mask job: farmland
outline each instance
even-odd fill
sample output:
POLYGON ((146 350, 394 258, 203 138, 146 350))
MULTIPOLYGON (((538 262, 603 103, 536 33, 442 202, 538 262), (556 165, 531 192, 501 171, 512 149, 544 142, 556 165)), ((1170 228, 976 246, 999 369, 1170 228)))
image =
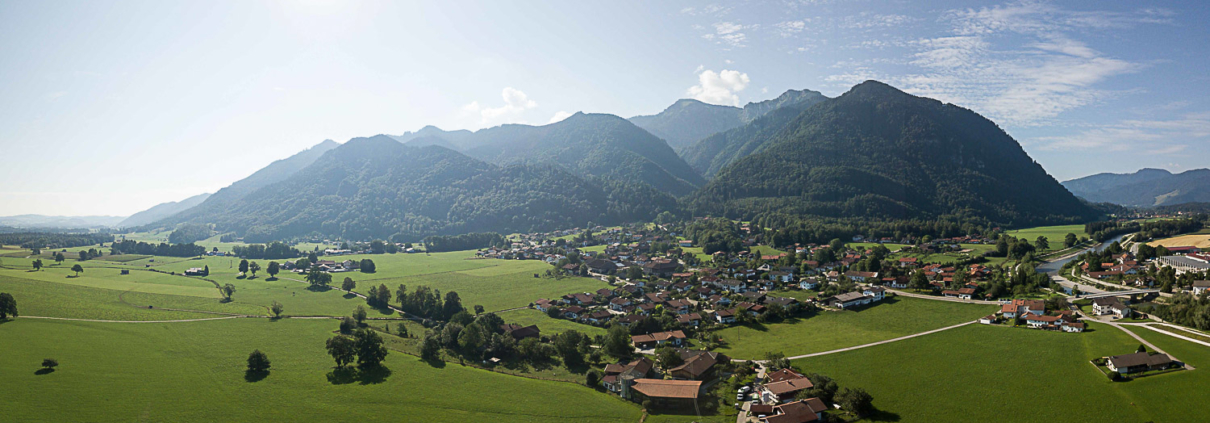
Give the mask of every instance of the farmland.
POLYGON ((995 311, 999 307, 987 305, 978 305, 900 297, 894 297, 854 311, 821 311, 814 315, 784 323, 753 324, 729 327, 715 332, 727 342, 718 350, 738 359, 762 359, 767 352, 779 352, 792 356, 836 349, 889 339, 974 320, 995 311))
POLYGON ((1084 231, 1084 225, 1060 225, 1056 226, 1049 226, 1028 228, 1017 230, 1007 231, 1006 234, 1017 238, 1025 239, 1032 242, 1040 236, 1046 237, 1049 242, 1049 247, 1048 251, 1063 249, 1063 244, 1065 236, 1069 233, 1075 234, 1078 237, 1086 237, 1087 235, 1084 231))
POLYGON ((1210 248, 1210 234, 1191 234, 1189 235, 1184 235, 1148 242, 1148 245, 1155 246, 1173 247, 1184 246, 1191 246, 1203 249, 1210 248))
MULTIPOLYGON (((861 387, 871 393, 880 412, 877 420, 962 422, 969 421, 998 421, 1009 415, 1018 415, 1030 421, 1200 421, 1201 413, 1191 413, 1188 407, 1210 401, 1210 394, 1205 389, 1210 374, 1200 370, 1154 376, 1123 383, 1110 382, 1088 362, 1091 358, 1133 352, 1139 343, 1118 329, 1103 325, 1091 324, 1092 331, 1077 335, 1000 327, 971 325, 922 337, 845 353, 796 360, 793 364, 808 372, 818 372, 833 377, 843 386, 861 387), (1058 390, 1043 401, 1037 401, 1038 391, 1050 392, 1050 386, 1058 390)), ((1210 350, 1139 328, 1135 332, 1194 366, 1210 365, 1210 350)))

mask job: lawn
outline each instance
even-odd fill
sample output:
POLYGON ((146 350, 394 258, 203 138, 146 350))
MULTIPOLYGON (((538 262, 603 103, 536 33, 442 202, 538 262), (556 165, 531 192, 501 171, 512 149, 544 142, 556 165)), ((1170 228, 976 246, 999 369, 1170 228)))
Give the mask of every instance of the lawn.
MULTIPOLYGON (((878 420, 960 422, 1005 420, 1005 415, 1021 421, 1203 421, 1210 408, 1209 373, 1200 370, 1155 376, 1122 383, 1110 382, 1088 362, 1092 358, 1133 352, 1139 343, 1118 329, 1093 323, 1090 332, 1075 334, 972 325, 904 341, 843 353, 797 360, 793 363, 805 371, 823 373, 836 379, 840 385, 864 388, 873 396, 875 406, 881 411, 878 420), (1045 393, 1045 400, 1038 400, 1039 393, 1045 393)), ((1140 328, 1139 334, 1195 366, 1210 365, 1210 350, 1140 328)))
POLYGON ((1027 240, 1031 243, 1040 236, 1045 236, 1049 243, 1049 247, 1048 251, 1055 250, 1060 250, 1064 248, 1064 239, 1068 233, 1072 233, 1079 237, 1088 235, 1084 231, 1084 225, 1059 225, 1057 226, 1049 226, 1028 228, 1017 230, 1007 231, 1006 234, 1017 238, 1022 238, 1027 240))
POLYGON ((743 326, 733 326, 715 332, 727 342, 718 350, 738 359, 762 359, 767 352, 780 352, 788 356, 793 356, 831 350, 885 340, 974 320, 997 310, 996 306, 899 297, 889 297, 882 302, 854 311, 822 311, 812 316, 785 323, 754 324, 743 326))
MULTIPOLYGON (((67 284, 51 283, 16 276, 10 271, 0 271, 0 291, 12 294, 17 302, 19 315, 35 316, 109 320, 174 320, 219 317, 211 314, 171 311, 141 308, 137 308, 123 301, 124 297, 120 291, 67 284)), ((162 295, 154 295, 162 306, 181 305, 178 300, 193 301, 200 298, 162 295)), ((217 304, 217 299, 208 300, 217 304)))
POLYGON ((552 318, 541 312, 533 309, 519 309, 521 310, 506 311, 497 314, 507 323, 512 323, 524 326, 535 325, 539 327, 541 334, 547 336, 568 331, 569 330, 575 330, 593 337, 606 334, 606 329, 590 325, 577 323, 564 319, 558 319, 552 318))
POLYGON ((329 379, 333 363, 322 346, 336 325, 334 321, 245 319, 206 322, 139 325, 18 320, 0 324, 0 338, 21 348, 7 348, 0 363, 1 408, 7 421, 77 421, 116 422, 139 421, 221 421, 225 422, 298 421, 473 421, 518 422, 548 421, 635 422, 641 417, 638 406, 575 384, 523 378, 463 367, 454 362, 434 367, 412 356, 392 351, 383 365, 389 370, 367 378, 329 379), (243 370, 247 354, 255 348, 266 352, 272 362, 271 373, 262 380, 247 381, 243 370), (56 358, 61 365, 48 375, 38 371, 40 362, 46 357, 56 358))

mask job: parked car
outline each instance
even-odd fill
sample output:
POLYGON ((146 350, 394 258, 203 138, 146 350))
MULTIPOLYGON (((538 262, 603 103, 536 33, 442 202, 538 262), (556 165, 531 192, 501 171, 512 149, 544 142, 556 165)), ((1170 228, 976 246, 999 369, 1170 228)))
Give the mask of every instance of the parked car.
POLYGON ((751 386, 744 385, 746 386, 741 387, 738 392, 746 394, 747 393, 751 392, 752 389, 751 386))

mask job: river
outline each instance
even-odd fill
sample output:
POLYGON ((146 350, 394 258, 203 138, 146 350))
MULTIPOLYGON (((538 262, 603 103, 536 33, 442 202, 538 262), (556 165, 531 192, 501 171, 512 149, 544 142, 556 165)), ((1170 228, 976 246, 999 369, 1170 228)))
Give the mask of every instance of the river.
POLYGON ((1045 273, 1057 274, 1064 264, 1073 260, 1080 254, 1091 250, 1100 251, 1106 248, 1114 242, 1118 242, 1131 234, 1122 234, 1108 240, 1100 244, 1083 250, 1077 254, 1060 260, 1044 263, 1036 267, 1036 271, 1045 273))

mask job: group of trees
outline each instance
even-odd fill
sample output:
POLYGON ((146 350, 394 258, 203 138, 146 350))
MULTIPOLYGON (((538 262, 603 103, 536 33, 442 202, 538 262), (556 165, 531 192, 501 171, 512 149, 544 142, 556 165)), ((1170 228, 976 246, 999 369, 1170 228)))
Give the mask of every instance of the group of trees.
POLYGON ((425 239, 424 243, 425 251, 432 252, 455 251, 507 246, 509 242, 506 237, 498 233, 492 232, 485 232, 483 233, 470 233, 459 235, 448 235, 430 236, 425 239))
POLYGON ((0 233, 0 245, 17 245, 27 249, 52 249, 69 248, 90 245, 99 245, 114 241, 113 235, 106 233, 64 233, 42 232, 24 232, 20 233, 0 233))
POLYGON ((241 258, 254 259, 282 259, 300 257, 302 252, 284 243, 278 241, 274 241, 266 245, 258 244, 253 244, 245 246, 233 246, 232 249, 233 254, 241 258))
POLYGON ((87 250, 82 250, 78 251, 78 257, 79 261, 84 261, 103 256, 102 253, 98 250, 94 248, 91 248, 87 250))
POLYGON ((326 349, 336 362, 338 368, 345 368, 356 360, 358 368, 367 369, 378 367, 388 354, 388 350, 384 347, 384 341, 378 333, 368 328, 361 328, 353 332, 351 336, 339 334, 326 341, 326 349))
POLYGON ((1157 220, 1159 221, 1145 222, 1139 227, 1139 235, 1141 240, 1145 240, 1168 237, 1197 231, 1203 228, 1210 219, 1210 215, 1202 214, 1198 214, 1186 218, 1157 220))
POLYGON ((182 257, 191 257, 204 255, 206 250, 205 247, 199 246, 192 243, 178 244, 170 244, 166 243, 154 244, 130 240, 114 242, 111 246, 111 250, 117 253, 124 254, 155 255, 159 256, 182 257))
POLYGON ((1205 294, 1197 297, 1187 293, 1178 293, 1169 298, 1166 304, 1158 305, 1151 310, 1152 314, 1166 321, 1203 330, 1210 330, 1210 301, 1205 294))
POLYGON ((1040 236, 1031 243, 1029 240, 1002 234, 997 241, 995 250, 987 253, 986 256, 1001 257, 1006 257, 1012 260, 1016 260, 1031 261, 1035 251, 1043 251, 1049 247, 1049 241, 1046 237, 1040 236))
POLYGON ((464 310, 459 295, 454 291, 447 292, 443 299, 440 291, 424 285, 418 286, 415 290, 408 292, 407 287, 401 284, 396 291, 395 299, 399 302, 401 310, 414 315, 441 320, 448 320, 457 313, 464 310))
POLYGON ((184 244, 204 240, 210 237, 212 232, 209 225, 190 223, 179 225, 168 237, 168 242, 174 244, 184 244))

